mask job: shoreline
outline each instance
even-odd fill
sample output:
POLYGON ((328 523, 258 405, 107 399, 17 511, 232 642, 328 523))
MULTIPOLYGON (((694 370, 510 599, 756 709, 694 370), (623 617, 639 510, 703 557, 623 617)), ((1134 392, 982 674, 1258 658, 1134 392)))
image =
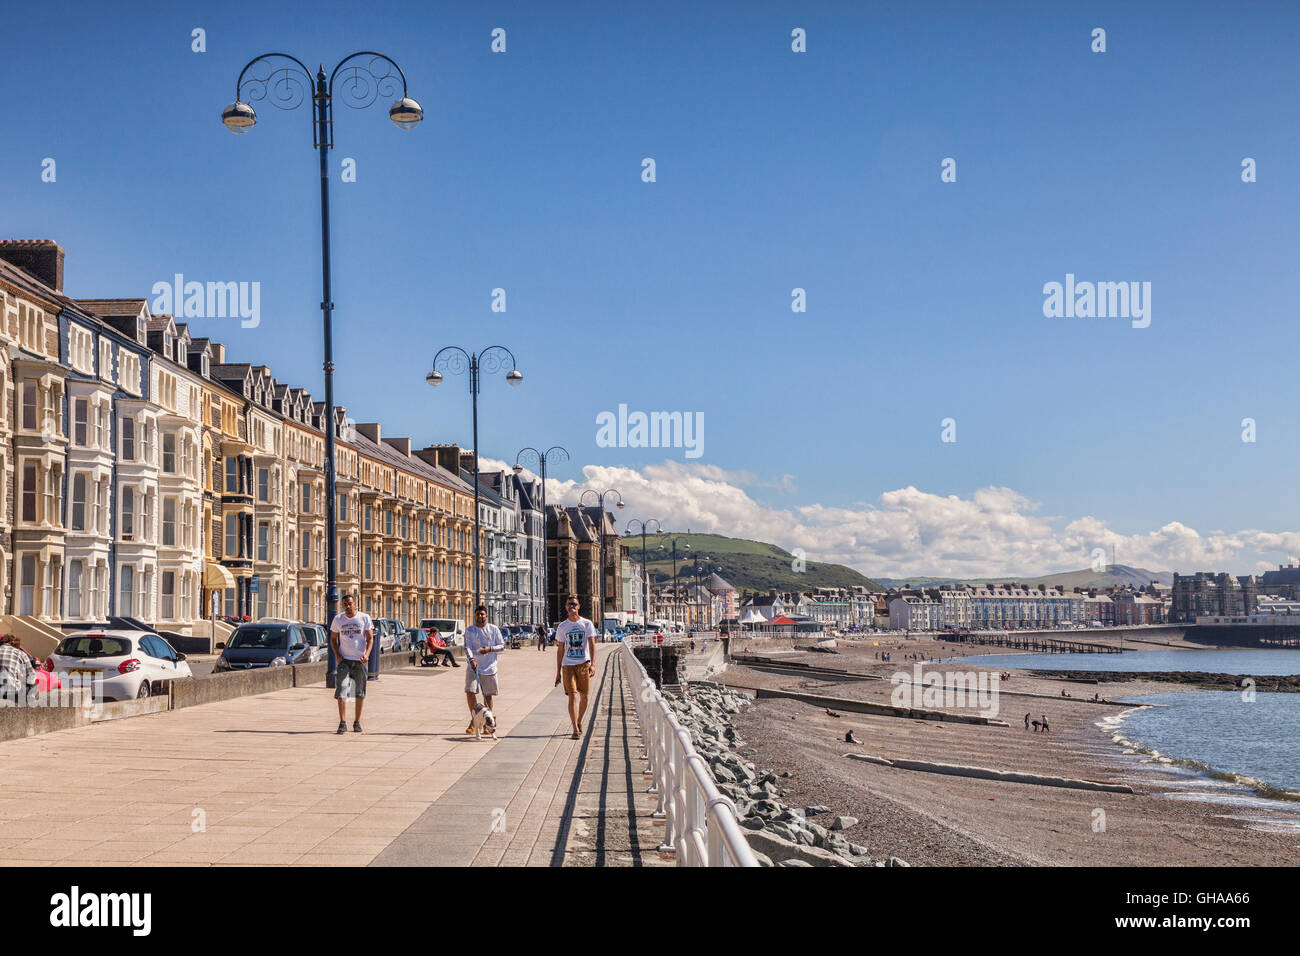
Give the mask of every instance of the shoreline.
MULTIPOLYGON (((737 716, 739 729, 759 765, 795 773, 787 782, 791 804, 825 804, 864 821, 850 838, 917 865, 1262 865, 1290 863, 1300 842, 1300 804, 1264 782, 1198 765, 1195 760, 1145 752, 1122 732, 1128 716, 1146 705, 1135 702, 1116 713, 1128 697, 1199 689, 1162 680, 1126 678, 1095 685, 1106 704, 1059 693, 1068 676, 1013 669, 998 691, 1020 702, 1034 718, 1048 714, 1051 733, 1024 730, 1021 715, 1002 708, 1008 728, 854 713, 835 714, 805 702, 763 698, 737 716), (1037 785, 914 772, 844 758, 847 752, 1131 785, 1132 795, 1062 790, 1037 785), (843 734, 850 729, 859 745, 843 743, 843 734)), ((990 648, 930 640, 894 640, 874 635, 863 641, 839 640, 836 655, 782 647, 762 656, 788 664, 832 668, 884 679, 836 681, 834 673, 776 673, 735 663, 716 680, 737 688, 770 687, 826 696, 888 703, 892 674, 975 669, 996 675, 997 668, 962 664, 962 658, 992 656, 990 648), (887 663, 872 658, 880 650, 893 655, 887 663), (912 661, 910 653, 937 659, 912 661)), ((939 707, 954 714, 975 712, 973 708, 939 707)))
MULTIPOLYGON (((1197 758, 1172 756, 1122 736, 1125 720, 1135 712, 1157 705, 1134 702, 1131 707, 1117 715, 1111 740, 1125 754, 1141 754, 1165 765, 1185 768, 1210 781, 1226 783, 1239 788, 1242 793, 1254 795, 1270 800, 1283 801, 1296 804, 1294 812, 1300 815, 1300 791, 1284 788, 1244 772, 1218 769, 1212 765, 1197 758)), ((1190 692, 1202 689, 1198 687, 1184 688, 1190 692)), ((1104 732, 1111 729, 1102 722, 1101 726, 1104 732)))

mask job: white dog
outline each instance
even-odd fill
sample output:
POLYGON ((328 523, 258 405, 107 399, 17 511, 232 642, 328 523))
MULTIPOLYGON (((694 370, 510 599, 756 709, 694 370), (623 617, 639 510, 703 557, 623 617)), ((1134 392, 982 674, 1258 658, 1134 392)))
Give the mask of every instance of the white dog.
POLYGON ((493 712, 480 702, 475 708, 472 719, 472 723, 475 739, 487 734, 495 739, 496 721, 493 712))

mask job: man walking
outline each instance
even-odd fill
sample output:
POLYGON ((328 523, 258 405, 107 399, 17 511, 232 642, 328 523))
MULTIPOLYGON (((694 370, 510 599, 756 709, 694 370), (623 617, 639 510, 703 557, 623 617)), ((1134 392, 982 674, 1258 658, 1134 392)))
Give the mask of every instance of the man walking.
POLYGON ((583 721, 588 706, 590 679, 594 673, 596 629, 591 621, 579 615, 580 604, 576 596, 571 595, 566 599, 567 619, 556 628, 557 648, 557 665, 556 684, 564 683, 564 691, 568 698, 568 711, 572 725, 571 739, 579 739, 583 721), (581 701, 575 701, 575 694, 579 697, 581 701))
POLYGON ((467 670, 465 688, 470 719, 466 734, 474 733, 473 716, 478 703, 477 694, 482 693, 485 707, 492 711, 493 701, 500 691, 497 678, 498 654, 506 648, 498 627, 487 623, 487 609, 480 604, 475 610, 475 624, 467 628, 465 635, 467 670))
POLYGON ((336 616, 331 625, 331 643, 336 661, 336 681, 335 696, 338 706, 339 722, 336 734, 346 733, 346 700, 355 698, 353 732, 362 733, 360 720, 366 691, 368 661, 374 642, 373 624, 369 614, 356 612, 355 596, 346 593, 342 599, 343 611, 336 616))

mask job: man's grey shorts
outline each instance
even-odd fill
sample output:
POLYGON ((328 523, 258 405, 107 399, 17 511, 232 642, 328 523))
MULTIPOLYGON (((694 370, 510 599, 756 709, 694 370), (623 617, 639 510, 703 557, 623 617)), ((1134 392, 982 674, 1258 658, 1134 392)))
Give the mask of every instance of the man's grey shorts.
POLYGON ((494 697, 498 695, 498 686, 497 675, 479 675, 476 669, 467 667, 465 689, 467 693, 476 694, 481 693, 485 696, 494 697))
POLYGON ((363 662, 344 659, 337 659, 335 699, 362 699, 366 698, 367 664, 363 662))

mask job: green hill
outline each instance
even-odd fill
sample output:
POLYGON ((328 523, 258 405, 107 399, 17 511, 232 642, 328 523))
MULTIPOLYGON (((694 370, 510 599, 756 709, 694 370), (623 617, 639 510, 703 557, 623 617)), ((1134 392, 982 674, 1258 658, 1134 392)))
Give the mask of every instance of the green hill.
MULTIPOLYGON (((875 590, 885 589, 857 571, 842 565, 807 561, 803 571, 794 571, 795 555, 772 544, 711 534, 675 533, 647 535, 645 541, 649 571, 656 584, 671 581, 673 572, 672 549, 676 540, 678 580, 690 584, 695 578, 695 560, 707 556, 709 561, 700 561, 701 573, 706 565, 742 592, 776 590, 789 591, 809 590, 816 587, 846 587, 858 585, 875 590)), ((641 560, 642 542, 639 534, 622 538, 635 560, 641 560)))

